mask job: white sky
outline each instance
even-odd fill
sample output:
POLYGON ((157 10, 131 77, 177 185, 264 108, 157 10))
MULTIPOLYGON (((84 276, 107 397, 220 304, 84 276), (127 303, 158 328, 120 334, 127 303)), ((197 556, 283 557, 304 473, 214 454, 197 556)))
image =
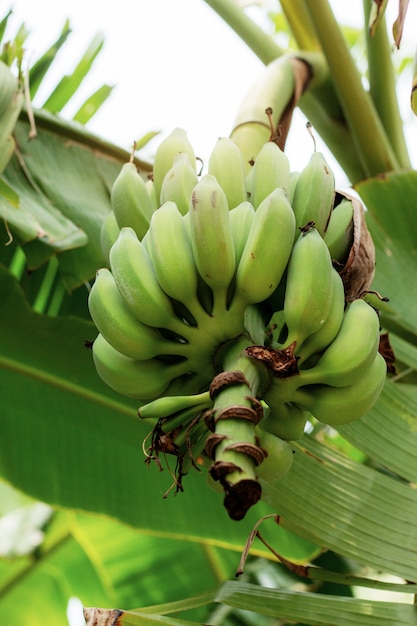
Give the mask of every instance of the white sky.
MULTIPOLYGON (((250 85, 260 76, 264 66, 260 61, 203 0, 120 0, 116 3, 93 0, 74 0, 62 3, 56 0, 14 0, 11 24, 16 27, 24 21, 31 33, 27 43, 28 57, 34 60, 54 41, 68 17, 73 31, 60 53, 44 94, 54 85, 64 72, 69 72, 96 33, 101 32, 105 37, 105 44, 77 101, 63 113, 69 116, 75 112, 82 101, 104 82, 116 85, 111 97, 89 124, 89 130, 129 150, 133 142, 150 130, 161 130, 161 135, 153 140, 148 149, 151 154, 162 138, 177 126, 185 128, 197 154, 206 159, 217 138, 230 133, 237 110, 250 85)), ((305 118, 299 113, 294 118, 286 149, 293 169, 301 169, 309 159, 311 152, 311 140, 305 130, 305 118)), ((332 0, 332 5, 341 22, 360 25, 362 18, 362 0, 332 0)), ((414 40, 416 5, 411 2, 405 35, 414 40)), ((416 121, 409 112, 409 96, 405 93, 405 119, 411 119, 411 132, 407 133, 410 140, 416 131, 416 121)), ((344 177, 330 157, 329 161, 343 185, 344 177)), ((398 3, 390 2, 391 14, 395 19, 398 3)), ((326 153, 326 148, 316 136, 319 149, 326 153)), ((278 9, 279 2, 271 0, 271 8, 278 9)), ((10 28, 8 34, 13 35, 14 29, 10 28)), ((407 78, 411 82, 411 69, 407 78)))

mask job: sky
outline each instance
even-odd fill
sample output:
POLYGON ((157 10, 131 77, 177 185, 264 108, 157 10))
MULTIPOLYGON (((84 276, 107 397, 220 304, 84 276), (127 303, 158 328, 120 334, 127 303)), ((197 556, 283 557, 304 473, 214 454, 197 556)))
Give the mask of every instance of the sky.
MULTIPOLYGON (((108 3, 91 0, 73 0, 63 3, 52 0, 15 0, 10 6, 13 11, 10 34, 24 21, 31 34, 27 42, 27 59, 33 62, 55 40, 67 19, 73 31, 59 54, 49 77, 34 103, 39 105, 64 72, 70 72, 96 33, 103 33, 106 42, 76 100, 62 113, 70 117, 85 98, 103 83, 115 85, 112 95, 88 126, 91 131, 128 150, 133 143, 150 130, 161 131, 141 156, 151 157, 161 139, 178 126, 184 128, 198 155, 206 160, 218 137, 230 135, 236 113, 247 91, 262 73, 264 65, 203 0, 120 0, 108 3)), ((308 161, 312 148, 311 139, 305 129, 306 118, 298 111, 294 117, 286 149, 293 169, 301 169, 308 161)), ((361 24, 362 0, 352 0, 348 3, 334 0, 332 4, 340 20, 351 25, 361 24)), ((329 155, 330 164, 343 185, 343 174, 329 155)), ((326 148, 316 135, 317 148, 326 153, 326 148)), ((260 12, 252 8, 251 15, 260 20, 260 12)), ((279 2, 271 0, 270 5, 275 11, 279 6, 279 2)), ((397 3, 391 4, 393 12, 397 10, 397 3)))

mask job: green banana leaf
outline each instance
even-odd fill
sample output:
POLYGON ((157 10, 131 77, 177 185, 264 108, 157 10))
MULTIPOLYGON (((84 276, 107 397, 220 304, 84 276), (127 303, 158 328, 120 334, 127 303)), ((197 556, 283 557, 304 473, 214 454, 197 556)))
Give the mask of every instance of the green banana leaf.
POLYGON ((409 171, 392 172, 361 182, 355 186, 367 209, 367 223, 376 247, 376 273, 373 286, 381 295, 390 299, 388 304, 378 303, 381 313, 381 321, 383 326, 416 344, 417 334, 417 306, 415 296, 415 277, 417 269, 417 237, 415 211, 415 199, 417 192, 417 171, 409 171))
MULTIPOLYGON (((276 624, 278 619, 291 623, 300 623, 313 626, 383 626, 411 626, 417 623, 417 614, 411 602, 407 603, 369 600, 354 598, 344 598, 302 591, 275 590, 248 583, 227 581, 217 589, 183 602, 178 602, 158 607, 147 607, 143 609, 120 611, 85 609, 88 626, 93 626, 95 619, 116 619, 121 626, 139 626, 147 624, 155 624, 193 626, 196 622, 166 616, 170 613, 178 611, 182 607, 199 606, 201 602, 216 602, 246 612, 247 624, 257 624, 263 615, 273 618, 268 624, 276 624), (249 615, 253 615, 254 621, 249 621, 249 615)), ((209 620, 211 624, 219 624, 223 622, 209 620)))

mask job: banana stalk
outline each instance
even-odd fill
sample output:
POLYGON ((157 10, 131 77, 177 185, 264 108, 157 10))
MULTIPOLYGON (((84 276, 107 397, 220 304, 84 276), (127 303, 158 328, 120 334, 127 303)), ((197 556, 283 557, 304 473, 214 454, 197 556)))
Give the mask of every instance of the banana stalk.
POLYGON ((208 412, 206 422, 212 433, 207 439, 205 452, 214 461, 209 471, 212 478, 220 483, 225 493, 224 505, 230 517, 235 520, 242 519, 249 508, 258 502, 261 496, 261 487, 257 479, 256 468, 265 459, 265 453, 258 443, 255 428, 262 417, 262 407, 256 397, 269 382, 269 377, 264 366, 247 357, 243 351, 248 343, 248 338, 242 338, 227 350, 223 359, 224 371, 214 378, 209 390, 214 401, 212 412, 208 412))

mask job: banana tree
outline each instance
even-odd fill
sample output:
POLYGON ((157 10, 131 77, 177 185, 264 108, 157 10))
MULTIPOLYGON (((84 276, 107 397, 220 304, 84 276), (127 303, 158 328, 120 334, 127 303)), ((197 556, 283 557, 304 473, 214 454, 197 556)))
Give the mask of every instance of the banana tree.
MULTIPOLYGON (((5 158, 0 190, 3 227, 0 271, 3 284, 1 350, 3 414, 0 422, 3 525, 26 524, 32 533, 7 533, 1 564, 0 612, 5 622, 66 624, 65 612, 69 596, 79 597, 86 608, 86 623, 121 624, 271 624, 277 621, 307 624, 417 624, 413 603, 417 566, 415 543, 416 482, 415 441, 417 359, 412 270, 416 246, 413 205, 417 179, 406 148, 397 99, 390 40, 383 17, 385 3, 364 2, 364 32, 366 36, 369 89, 365 89, 327 0, 280 2, 294 49, 285 52, 232 1, 206 1, 268 66, 259 83, 251 87, 230 135, 235 142, 246 132, 260 149, 275 128, 278 142, 284 149, 293 109, 298 105, 332 152, 367 208, 366 222, 377 251, 374 291, 389 298, 388 303, 374 296, 396 365, 377 403, 358 421, 328 429, 311 420, 311 430, 294 444, 296 452, 292 467, 278 482, 262 483, 262 498, 239 523, 226 517, 217 492, 203 487, 198 467, 187 475, 184 493, 167 496, 167 472, 147 471, 140 447, 150 428, 137 418, 138 402, 111 390, 98 376, 87 346, 97 335, 86 302, 97 269, 107 264, 100 240, 101 227, 111 209, 111 190, 123 165, 134 160, 144 182, 153 166, 91 135, 80 123, 89 121, 81 111, 74 123, 58 114, 91 65, 102 43, 95 41, 71 79, 67 77, 38 109, 23 106, 21 73, 16 80, 8 67, 21 56, 23 30, 4 49, 5 101, 2 118, 10 121, 2 127, 5 158), (358 593, 358 589, 378 591, 374 598, 358 593), (264 113, 270 106, 272 119, 264 113)), ((32 95, 68 33, 67 25, 54 45, 31 70, 32 95)), ((107 88, 92 99, 98 107, 107 88)), ((4 35, 7 16, 0 26, 4 35)))

